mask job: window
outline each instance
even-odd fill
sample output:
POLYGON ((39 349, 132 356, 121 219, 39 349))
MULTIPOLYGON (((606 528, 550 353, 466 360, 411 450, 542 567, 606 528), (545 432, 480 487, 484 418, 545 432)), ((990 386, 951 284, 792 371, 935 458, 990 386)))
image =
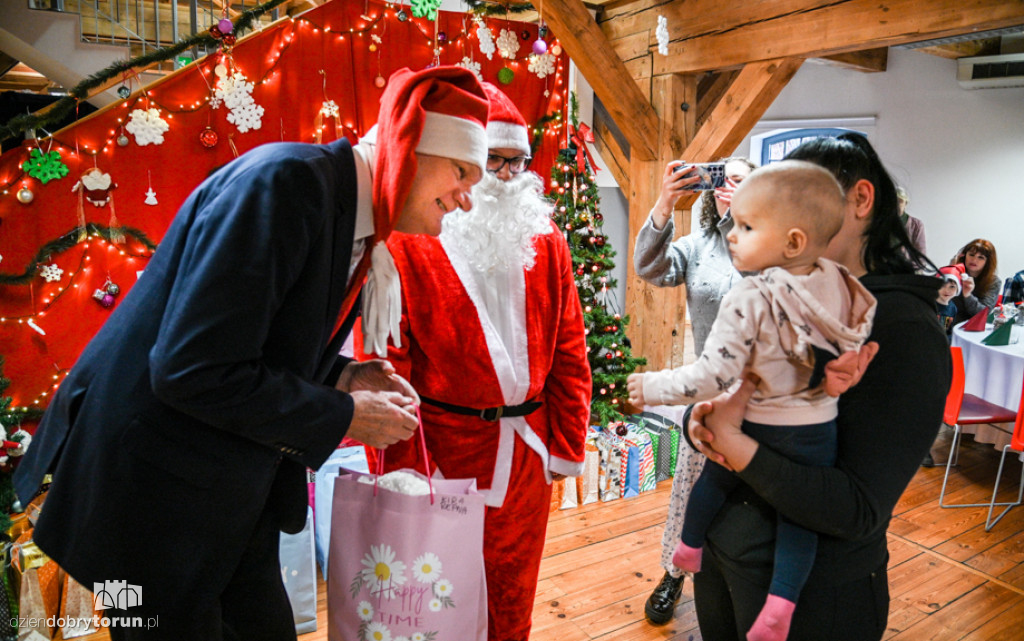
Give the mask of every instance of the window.
POLYGON ((875 117, 830 118, 797 120, 768 120, 759 122, 753 129, 750 136, 750 159, 761 165, 766 165, 780 160, 787 154, 805 141, 822 136, 833 137, 846 133, 857 133, 870 138, 875 126, 875 117))

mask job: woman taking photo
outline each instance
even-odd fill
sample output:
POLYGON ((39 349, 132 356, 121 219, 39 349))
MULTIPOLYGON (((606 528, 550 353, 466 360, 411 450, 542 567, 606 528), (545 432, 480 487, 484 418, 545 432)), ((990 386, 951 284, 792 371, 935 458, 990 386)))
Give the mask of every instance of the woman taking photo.
POLYGON ((704 641, 737 641, 745 637, 766 598, 772 572, 776 513, 820 533, 818 551, 812 572, 796 608, 788 637, 789 641, 877 641, 886 629, 889 602, 886 533, 894 505, 913 476, 937 433, 952 372, 947 341, 935 320, 934 303, 941 280, 914 273, 935 268, 911 245, 899 218, 895 186, 865 137, 848 133, 837 138, 818 138, 797 148, 787 158, 811 161, 833 172, 846 192, 847 210, 843 227, 830 243, 825 256, 846 266, 878 300, 871 340, 880 348, 857 384, 839 398, 837 462, 834 467, 810 467, 791 461, 743 434, 738 427, 754 384, 747 381, 737 392, 695 407, 687 435, 712 459, 736 471, 745 484, 733 492, 708 533, 701 570, 694 578, 697 614, 704 641))
POLYGON ((985 307, 993 307, 1001 290, 1002 282, 997 273, 997 257, 995 248, 991 242, 980 238, 971 241, 959 251, 950 264, 962 264, 965 268, 965 274, 971 278, 963 278, 961 293, 951 300, 957 307, 957 314, 953 322, 957 324, 972 317, 985 307))

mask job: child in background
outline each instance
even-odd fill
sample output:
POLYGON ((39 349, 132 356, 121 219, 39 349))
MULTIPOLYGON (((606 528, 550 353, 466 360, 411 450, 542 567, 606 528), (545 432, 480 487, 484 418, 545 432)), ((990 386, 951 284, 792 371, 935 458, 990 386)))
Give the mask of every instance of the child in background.
MULTIPOLYGON (((821 257, 832 237, 840 230, 845 212, 845 196, 832 174, 817 165, 801 161, 782 161, 754 171, 734 192, 731 211, 736 225, 727 237, 734 266, 741 272, 761 272, 743 279, 725 297, 700 359, 691 365, 670 370, 631 375, 627 380, 631 403, 641 408, 645 404, 688 404, 709 399, 731 388, 747 368, 761 380, 747 408, 743 430, 759 441, 802 463, 831 466, 835 460, 837 398, 842 389, 824 378, 825 363, 845 352, 859 350, 869 334, 876 300, 844 267, 821 257)), ((781 641, 786 638, 798 596, 814 563, 818 535, 779 517, 773 579, 765 605, 747 635, 749 641, 781 641)), ((672 561, 683 570, 699 572, 705 532, 730 491, 740 482, 738 475, 709 460, 692 492, 685 515, 682 539, 672 561)))
POLYGON ((938 275, 945 281, 939 290, 936 302, 936 312, 939 324, 945 332, 949 340, 955 320, 958 313, 957 305, 951 300, 962 292, 962 274, 963 266, 959 264, 940 268, 938 275))

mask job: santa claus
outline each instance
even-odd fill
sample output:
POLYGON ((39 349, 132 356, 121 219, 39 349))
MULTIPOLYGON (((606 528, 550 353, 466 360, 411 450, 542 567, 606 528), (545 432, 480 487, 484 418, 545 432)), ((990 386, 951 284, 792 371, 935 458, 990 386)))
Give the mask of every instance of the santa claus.
MULTIPOLYGON (((511 100, 494 86, 484 83, 490 101, 487 173, 473 191, 473 209, 446 215, 439 239, 394 235, 389 243, 402 283, 401 335, 389 345, 387 357, 420 394, 423 427, 433 473, 449 478, 475 478, 486 497, 484 553, 487 585, 490 641, 528 639, 553 478, 581 474, 591 389, 581 308, 572 276, 571 257, 565 240, 548 216, 552 206, 542 198, 542 179, 528 170, 530 148, 525 121, 511 100)), ((385 469, 424 468, 417 443, 409 441, 388 447, 385 469)))

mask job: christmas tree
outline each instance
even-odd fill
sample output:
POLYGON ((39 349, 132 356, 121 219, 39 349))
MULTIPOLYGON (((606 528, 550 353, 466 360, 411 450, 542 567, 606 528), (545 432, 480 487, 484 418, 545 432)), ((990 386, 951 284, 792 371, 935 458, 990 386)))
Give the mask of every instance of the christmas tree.
MULTIPOLYGON (((568 148, 560 150, 556 163, 552 168, 549 196, 555 203, 553 218, 566 237, 571 252, 577 287, 583 309, 589 362, 593 377, 593 393, 591 407, 591 423, 597 425, 616 426, 625 420, 623 413, 628 397, 626 377, 647 361, 633 357, 625 331, 630 319, 614 310, 616 281, 611 275, 616 253, 603 232, 603 216, 599 211, 600 201, 592 163, 584 147, 585 129, 582 136, 573 135, 568 148)), ((572 131, 579 131, 576 98, 573 94, 570 99, 572 131)))

